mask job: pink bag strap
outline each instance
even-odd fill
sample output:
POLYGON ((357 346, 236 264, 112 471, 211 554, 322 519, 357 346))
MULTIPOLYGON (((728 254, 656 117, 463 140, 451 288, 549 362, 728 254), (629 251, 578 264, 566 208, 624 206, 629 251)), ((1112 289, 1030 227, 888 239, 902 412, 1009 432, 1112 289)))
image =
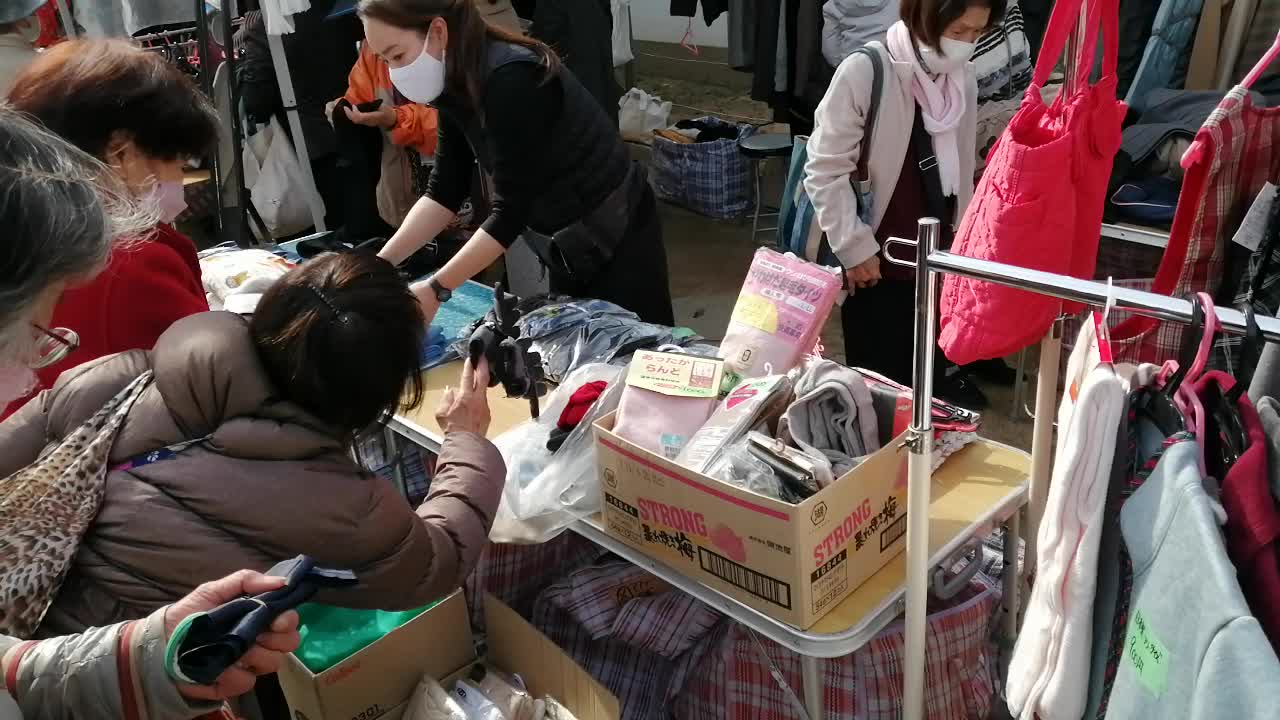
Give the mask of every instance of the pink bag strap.
POLYGON ((1055 4, 1037 58, 1031 88, 1037 89, 1045 85, 1052 71, 1066 49, 1067 40, 1078 21, 1082 3, 1090 2, 1086 24, 1092 32, 1088 32, 1082 57, 1090 59, 1080 64, 1079 69, 1081 82, 1087 79, 1093 64, 1092 59, 1097 40, 1097 28, 1101 25, 1104 44, 1103 77, 1115 75, 1117 67, 1118 39, 1118 0, 1058 0, 1055 4))

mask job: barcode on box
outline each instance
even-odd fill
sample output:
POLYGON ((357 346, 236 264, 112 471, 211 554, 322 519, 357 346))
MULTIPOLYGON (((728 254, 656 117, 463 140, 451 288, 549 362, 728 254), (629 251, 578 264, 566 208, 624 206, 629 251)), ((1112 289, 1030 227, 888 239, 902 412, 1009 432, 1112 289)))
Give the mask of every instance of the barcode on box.
POLYGON ((895 521, 886 527, 881 533, 881 553, 886 550, 906 533, 906 523, 907 515, 904 513, 895 521))
POLYGON ((731 560, 699 546, 699 560, 702 569, 757 597, 786 609, 792 609, 790 588, 788 584, 756 572, 731 560))

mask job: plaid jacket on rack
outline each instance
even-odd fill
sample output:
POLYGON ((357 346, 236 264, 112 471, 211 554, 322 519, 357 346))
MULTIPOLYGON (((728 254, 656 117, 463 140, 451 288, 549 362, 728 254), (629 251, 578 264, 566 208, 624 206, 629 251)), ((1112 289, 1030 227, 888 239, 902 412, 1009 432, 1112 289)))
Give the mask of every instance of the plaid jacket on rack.
MULTIPOLYGON (((1202 146, 1200 158, 1187 170, 1166 252, 1152 291, 1179 296, 1201 291, 1215 295, 1222 283, 1227 245, 1251 203, 1268 178, 1280 177, 1280 108, 1258 108, 1252 103, 1245 88, 1238 86, 1230 91, 1195 136, 1202 146)), ((1178 356, 1184 325, 1136 318, 1113 329, 1111 343, 1119 361, 1158 362, 1178 356)))

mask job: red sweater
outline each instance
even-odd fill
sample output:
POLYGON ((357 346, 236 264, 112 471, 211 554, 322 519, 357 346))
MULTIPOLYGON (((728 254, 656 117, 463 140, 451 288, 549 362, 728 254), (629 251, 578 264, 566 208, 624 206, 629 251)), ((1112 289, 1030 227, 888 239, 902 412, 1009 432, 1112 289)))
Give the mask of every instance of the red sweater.
MULTIPOLYGON (((51 386, 63 371, 101 357, 132 349, 150 349, 161 334, 177 319, 208 310, 196 248, 191 240, 166 224, 160 224, 153 235, 144 241, 116 249, 106 269, 86 285, 70 288, 64 293, 54 312, 52 326, 70 328, 78 333, 81 345, 61 362, 38 371, 40 386, 35 392, 51 386)), ((17 411, 31 396, 10 402, 3 418, 17 411)))

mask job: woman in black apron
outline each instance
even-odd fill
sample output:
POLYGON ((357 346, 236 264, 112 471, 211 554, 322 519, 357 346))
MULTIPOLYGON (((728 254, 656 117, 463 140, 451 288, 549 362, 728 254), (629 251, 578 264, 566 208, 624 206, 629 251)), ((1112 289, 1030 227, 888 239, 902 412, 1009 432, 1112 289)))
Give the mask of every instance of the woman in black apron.
POLYGON ((397 265, 447 227, 469 193, 473 165, 476 161, 490 181, 492 212, 469 242, 436 274, 414 287, 429 321, 457 287, 492 264, 522 235, 548 270, 554 293, 607 300, 632 311, 650 323, 674 324, 665 251, 654 195, 641 170, 632 163, 617 129, 600 106, 546 45, 486 24, 472 0, 362 0, 359 7, 370 49, 388 63, 392 83, 408 100, 433 106, 439 111, 439 136, 435 165, 427 191, 380 254, 397 265))

